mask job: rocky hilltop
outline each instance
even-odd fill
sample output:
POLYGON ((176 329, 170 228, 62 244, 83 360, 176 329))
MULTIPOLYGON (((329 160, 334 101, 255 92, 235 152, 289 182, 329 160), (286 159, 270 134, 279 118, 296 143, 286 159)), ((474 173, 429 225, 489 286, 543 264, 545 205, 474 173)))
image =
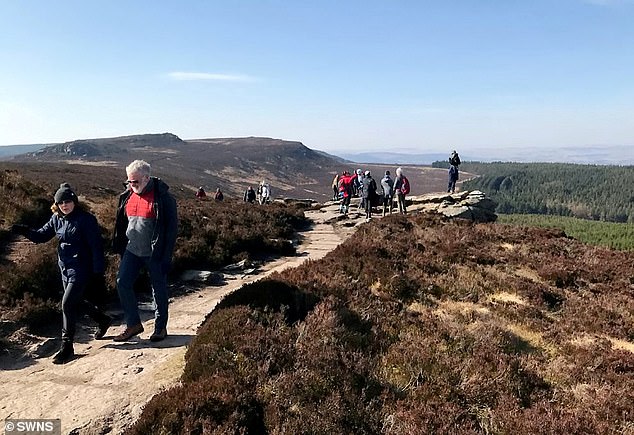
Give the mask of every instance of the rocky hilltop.
MULTIPOLYGON (((93 139, 85 139, 47 146, 37 151, 14 156, 13 160, 21 163, 74 164, 74 171, 81 171, 80 166, 88 166, 89 172, 95 174, 97 166, 123 169, 133 159, 143 159, 151 163, 155 174, 167 180, 177 195, 190 196, 201 186, 210 192, 218 187, 227 195, 240 198, 248 186, 257 186, 263 179, 271 185, 273 197, 308 198, 322 202, 332 197, 331 183, 334 175, 345 170, 352 171, 358 168, 371 171, 378 181, 383 175, 385 170, 395 171, 395 165, 363 164, 344 162, 340 158, 306 147, 302 142, 262 137, 222 138, 183 140, 172 133, 164 133, 93 139)), ((402 165, 412 185, 412 194, 419 194, 443 191, 446 185, 446 171, 442 169, 409 165, 402 165)))

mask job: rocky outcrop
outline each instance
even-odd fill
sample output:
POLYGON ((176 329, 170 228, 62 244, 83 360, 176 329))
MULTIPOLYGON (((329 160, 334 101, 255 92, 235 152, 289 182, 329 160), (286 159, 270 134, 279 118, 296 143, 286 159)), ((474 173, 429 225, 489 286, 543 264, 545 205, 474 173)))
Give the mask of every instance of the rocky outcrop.
POLYGON ((465 219, 476 222, 494 222, 497 218, 495 211, 497 204, 480 191, 475 190, 449 194, 428 194, 408 197, 408 202, 411 202, 411 206, 408 206, 408 211, 419 211, 436 212, 448 217, 453 218, 465 219))

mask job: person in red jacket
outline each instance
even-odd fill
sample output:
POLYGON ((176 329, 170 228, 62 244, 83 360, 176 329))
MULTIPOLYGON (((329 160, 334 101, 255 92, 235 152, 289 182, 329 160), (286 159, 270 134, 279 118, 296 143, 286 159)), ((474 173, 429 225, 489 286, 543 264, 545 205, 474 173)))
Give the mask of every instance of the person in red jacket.
POLYGON ((340 196, 342 197, 339 211, 343 214, 347 214, 349 209, 350 203, 353 193, 353 186, 356 181, 357 174, 352 175, 347 171, 343 171, 342 175, 339 180, 339 188, 340 196))

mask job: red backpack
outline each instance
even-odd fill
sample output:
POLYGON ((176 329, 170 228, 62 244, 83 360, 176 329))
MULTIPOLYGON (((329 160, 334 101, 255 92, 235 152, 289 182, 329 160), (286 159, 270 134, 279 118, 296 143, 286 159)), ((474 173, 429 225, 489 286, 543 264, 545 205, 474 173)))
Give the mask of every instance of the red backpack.
POLYGON ((403 175, 402 178, 402 183, 400 189, 402 194, 406 195, 409 194, 410 190, 410 184, 406 176, 403 175))

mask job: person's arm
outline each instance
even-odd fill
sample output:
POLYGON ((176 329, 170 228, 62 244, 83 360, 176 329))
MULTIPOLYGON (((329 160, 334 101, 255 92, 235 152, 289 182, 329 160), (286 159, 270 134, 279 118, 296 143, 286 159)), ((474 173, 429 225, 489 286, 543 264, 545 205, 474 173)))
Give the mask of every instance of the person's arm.
POLYGON ((84 238, 91 253, 92 261, 92 272, 95 274, 103 274, 105 270, 105 264, 103 248, 103 243, 99 226, 95 216, 91 214, 87 214, 82 231, 82 236, 84 238))
POLYGON ((165 241, 162 261, 164 266, 168 268, 171 265, 172 257, 176 241, 178 229, 178 222, 176 201, 172 195, 168 194, 164 197, 163 212, 163 220, 165 227, 165 241))
POLYGON ((53 215, 46 224, 37 230, 33 230, 27 227, 24 227, 24 230, 19 233, 34 243, 44 243, 50 241, 56 234, 54 221, 55 219, 55 215, 53 215))

